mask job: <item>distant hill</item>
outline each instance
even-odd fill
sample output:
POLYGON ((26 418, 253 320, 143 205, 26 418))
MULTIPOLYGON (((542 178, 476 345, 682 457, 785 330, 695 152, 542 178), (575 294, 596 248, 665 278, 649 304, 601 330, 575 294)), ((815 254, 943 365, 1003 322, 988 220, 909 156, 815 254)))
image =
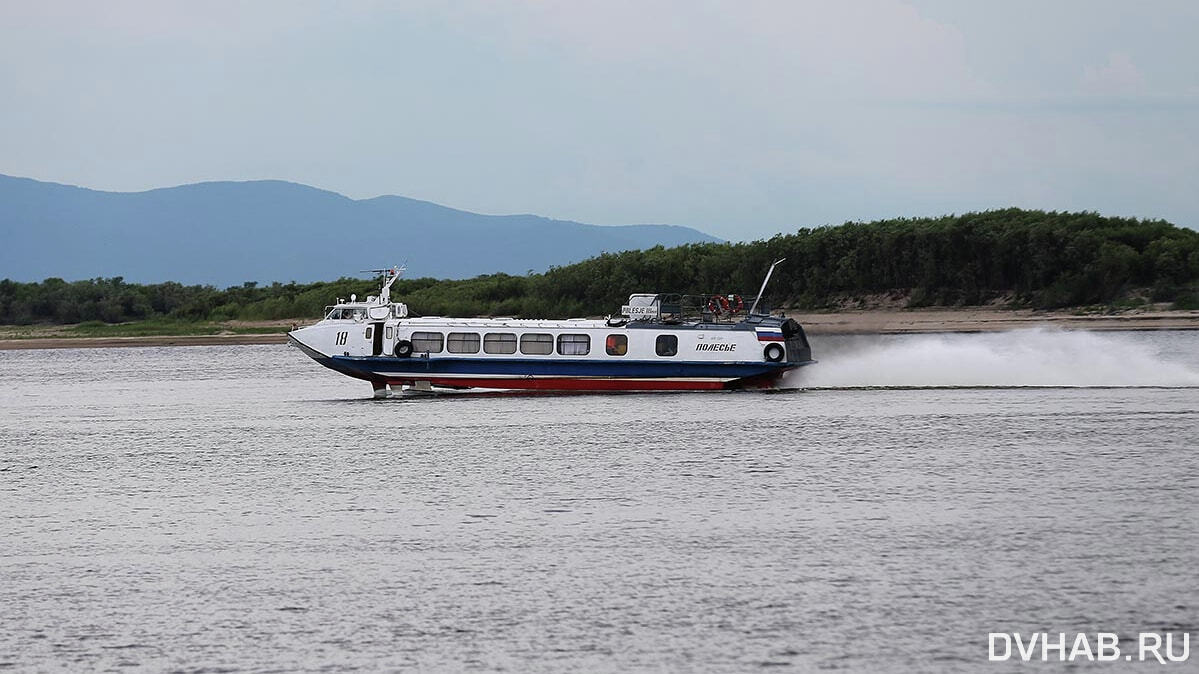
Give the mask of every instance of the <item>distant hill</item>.
POLYGON ((411 276, 465 278, 496 272, 519 274, 582 260, 602 253, 718 240, 689 227, 666 225, 599 226, 528 215, 487 216, 397 196, 356 200, 331 192, 284 181, 208 182, 134 193, 104 192, 0 174, 0 277, 26 282, 55 276, 69 280, 121 276, 132 282, 174 281, 228 286, 246 281, 313 281, 357 274, 358 270, 408 261, 411 276))

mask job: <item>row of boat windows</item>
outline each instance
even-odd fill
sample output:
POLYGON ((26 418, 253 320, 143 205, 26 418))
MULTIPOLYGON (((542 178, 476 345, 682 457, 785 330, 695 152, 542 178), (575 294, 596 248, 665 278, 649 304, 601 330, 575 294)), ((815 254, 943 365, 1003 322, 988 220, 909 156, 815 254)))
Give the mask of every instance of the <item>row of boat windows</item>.
MULTIPOLYGON (((591 348, 591 337, 586 334, 560 334, 556 336, 548 333, 528 333, 518 336, 513 333, 486 333, 482 337, 477 333, 453 332, 444 335, 439 332, 413 332, 410 337, 414 353, 440 353, 444 350, 456 354, 473 354, 481 352, 502 355, 519 353, 527 355, 546 355, 556 353, 560 355, 589 355, 591 348)), ((610 356, 625 356, 628 352, 628 336, 623 334, 610 334, 605 337, 605 353, 610 356)), ((656 353, 660 356, 675 356, 678 351, 678 340, 676 335, 659 335, 656 340, 656 353)))

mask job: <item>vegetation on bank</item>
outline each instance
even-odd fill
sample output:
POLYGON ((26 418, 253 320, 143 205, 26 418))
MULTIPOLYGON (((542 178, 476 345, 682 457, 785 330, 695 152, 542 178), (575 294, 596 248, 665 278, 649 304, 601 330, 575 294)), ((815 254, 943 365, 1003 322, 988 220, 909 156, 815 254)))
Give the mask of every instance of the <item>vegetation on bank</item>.
POLYGON ((69 326, 61 335, 67 337, 109 337, 211 335, 224 334, 273 334, 286 332, 288 325, 238 325, 225 322, 187 320, 164 318, 152 318, 130 323, 111 324, 100 321, 90 321, 69 326))
MULTIPOLYGON (((1115 307, 1145 301, 1170 302, 1179 308, 1199 308, 1199 233, 1159 220, 1103 217, 1095 213, 1064 213, 1006 209, 956 216, 888 220, 809 229, 750 243, 699 244, 608 254, 529 276, 489 275, 454 282, 424 278, 398 281, 392 289, 417 314, 461 316, 490 315, 561 317, 612 314, 632 292, 735 293, 754 295, 771 260, 784 257, 764 300, 771 305, 816 310, 843 305, 847 299, 883 294, 906 297, 911 307, 975 305, 1001 300, 1004 305, 1047 309, 1101 304, 1115 307)), ((51 278, 36 284, 0 280, 0 324, 146 321, 159 318, 176 322, 315 318, 336 298, 377 293, 377 281, 344 278, 330 282, 259 285, 252 282, 224 289, 168 283, 142 285, 125 283, 120 277, 71 282, 51 278)))

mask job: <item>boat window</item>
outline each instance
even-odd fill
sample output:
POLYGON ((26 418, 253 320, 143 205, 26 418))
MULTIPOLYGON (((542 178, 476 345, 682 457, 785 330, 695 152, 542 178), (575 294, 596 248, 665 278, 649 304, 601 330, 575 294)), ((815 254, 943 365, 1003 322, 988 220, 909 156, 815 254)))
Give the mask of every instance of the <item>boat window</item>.
POLYGON ((385 339, 391 340, 393 336, 393 329, 391 326, 387 326, 385 330, 385 339))
POLYGON ((440 353, 443 349, 443 335, 439 332, 413 332, 410 339, 414 352, 440 353))
POLYGON ((558 336, 557 341, 557 350, 560 355, 587 355, 590 350, 590 337, 586 334, 563 334, 558 336))
POLYGON ((447 335, 447 350, 451 353, 478 353, 480 349, 480 336, 476 333, 456 333, 452 332, 447 335))
POLYGON ((517 349, 517 336, 513 333, 488 333, 484 336, 483 345, 483 349, 485 353, 492 354, 514 354, 517 349))
POLYGON ((331 320, 339 320, 351 318, 351 313, 349 309, 333 308, 326 317, 331 320))
POLYGON ((627 354, 628 346, 628 340, 627 335, 621 334, 609 334, 605 341, 605 348, 607 355, 614 356, 622 356, 627 354))
POLYGON ((656 340, 656 353, 660 356, 673 356, 677 354, 678 350, 678 338, 674 335, 664 334, 666 335, 659 335, 656 340))
POLYGON ((365 330, 365 339, 370 340, 372 336, 372 326, 368 326, 365 330))
POLYGON ((520 336, 520 350, 522 354, 531 355, 541 355, 553 353, 554 341, 552 334, 542 333, 527 333, 520 336))

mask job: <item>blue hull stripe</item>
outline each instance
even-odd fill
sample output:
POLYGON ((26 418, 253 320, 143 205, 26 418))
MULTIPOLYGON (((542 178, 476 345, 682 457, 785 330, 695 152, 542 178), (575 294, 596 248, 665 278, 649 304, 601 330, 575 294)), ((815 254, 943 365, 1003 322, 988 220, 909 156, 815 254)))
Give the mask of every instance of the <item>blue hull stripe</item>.
POLYGON ((358 357, 332 356, 325 364, 333 369, 364 378, 380 375, 393 377, 443 375, 528 375, 540 377, 675 378, 683 377, 737 379, 780 373, 796 367, 801 363, 724 363, 720 362, 698 363, 619 360, 604 361, 573 359, 421 358, 358 357))

